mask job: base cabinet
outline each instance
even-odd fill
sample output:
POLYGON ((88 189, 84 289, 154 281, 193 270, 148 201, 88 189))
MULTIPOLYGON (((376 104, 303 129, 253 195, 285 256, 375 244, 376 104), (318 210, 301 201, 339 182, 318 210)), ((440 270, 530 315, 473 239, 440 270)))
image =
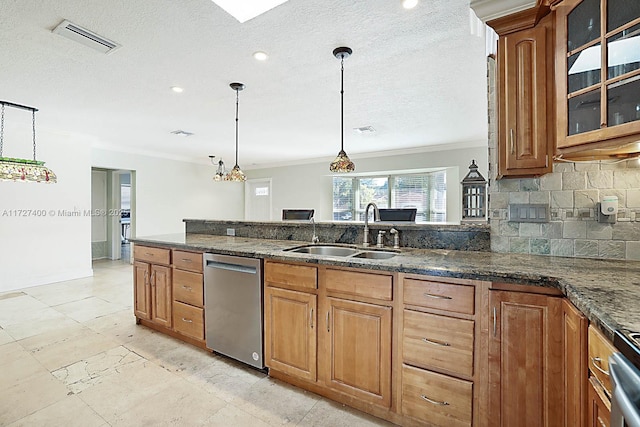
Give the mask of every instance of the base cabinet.
POLYGON ((149 320, 159 325, 170 328, 172 324, 171 281, 171 269, 170 267, 135 261, 134 266, 134 312, 138 318, 149 320))
POLYGON ((525 419, 527 427, 541 427, 562 425, 563 415, 562 319, 562 298, 535 294, 501 291, 490 291, 489 299, 492 321, 490 328, 489 353, 490 426, 522 426, 525 419))

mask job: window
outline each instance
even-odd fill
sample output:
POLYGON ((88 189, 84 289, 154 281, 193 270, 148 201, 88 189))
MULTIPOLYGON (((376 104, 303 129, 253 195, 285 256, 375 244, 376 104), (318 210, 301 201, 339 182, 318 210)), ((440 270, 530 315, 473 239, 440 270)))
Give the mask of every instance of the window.
POLYGON ((422 174, 363 177, 333 177, 333 219, 337 221, 364 221, 364 212, 368 203, 373 202, 380 208, 417 208, 416 222, 446 222, 446 172, 443 170, 435 172, 422 174))

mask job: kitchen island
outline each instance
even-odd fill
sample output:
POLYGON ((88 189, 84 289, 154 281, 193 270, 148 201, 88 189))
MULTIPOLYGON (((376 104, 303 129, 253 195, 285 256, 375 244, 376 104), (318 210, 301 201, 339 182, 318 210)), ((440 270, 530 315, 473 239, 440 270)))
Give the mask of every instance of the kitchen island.
MULTIPOLYGON (((558 425, 564 416, 566 425, 578 425, 587 412, 587 318, 589 326, 589 368, 607 370, 608 353, 591 354, 592 340, 613 341, 615 330, 640 330, 639 262, 579 259, 469 251, 403 248, 388 260, 302 253, 291 250, 312 244, 303 241, 262 239, 190 233, 134 239, 138 280, 147 290, 154 265, 140 265, 140 259, 158 252, 164 259, 156 269, 173 268, 175 280, 153 282, 150 292, 161 296, 156 298, 157 322, 141 311, 145 325, 158 328, 158 322, 170 334, 198 324, 206 307, 200 304, 189 308, 197 316, 173 315, 173 325, 164 321, 171 318, 171 306, 186 308, 176 293, 198 282, 194 279, 185 287, 182 270, 202 268, 202 252, 264 259, 264 316, 265 362, 271 376, 402 425, 490 426, 500 422, 517 424, 523 413, 535 413, 539 425, 558 425)), ((201 341, 184 340, 203 346, 203 326, 190 336, 201 341)), ((357 249, 356 254, 365 249, 358 245, 330 244, 357 249)))

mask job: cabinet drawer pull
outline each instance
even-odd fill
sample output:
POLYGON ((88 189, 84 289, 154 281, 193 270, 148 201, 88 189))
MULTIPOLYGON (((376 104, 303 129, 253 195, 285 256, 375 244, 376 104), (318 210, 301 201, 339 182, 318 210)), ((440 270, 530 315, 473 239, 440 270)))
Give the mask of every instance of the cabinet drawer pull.
POLYGON ((193 323, 193 320, 191 319, 187 319, 183 317, 182 320, 184 322, 189 323, 193 323))
POLYGON ((191 291, 192 289, 192 287, 183 285, 182 286, 183 289, 191 291))
POLYGON ((610 375, 609 371, 603 369, 600 365, 602 361, 602 359, 598 357, 592 357, 591 359, 593 367, 597 370, 603 374, 607 376, 611 376, 610 375))
POLYGON ((155 255, 152 253, 146 252, 145 255, 148 256, 152 257, 155 255))
POLYGON ((437 405, 444 406, 448 406, 449 404, 449 403, 445 401, 441 402, 439 401, 433 400, 429 398, 424 395, 420 395, 421 398, 426 401, 432 404, 437 405))
POLYGON ((599 417, 597 419, 599 423, 600 426, 603 427, 607 427, 607 426, 603 420, 599 417))
POLYGON ((311 308, 310 313, 309 320, 310 324, 310 328, 313 329, 314 325, 313 320, 313 308, 311 308))
POLYGON ((514 130, 512 127, 510 130, 510 148, 511 154, 515 154, 514 135, 514 130))
POLYGON ((422 342, 423 341, 426 343, 433 345, 446 347, 450 346, 450 344, 446 342, 442 342, 433 340, 430 340, 426 338, 422 338, 422 342))
POLYGON ((182 261, 186 263, 191 263, 192 261, 191 259, 183 258, 182 261))
POLYGON ((440 295, 433 294, 427 293, 423 293, 423 296, 430 298, 439 299, 451 300, 452 298, 452 297, 440 295))

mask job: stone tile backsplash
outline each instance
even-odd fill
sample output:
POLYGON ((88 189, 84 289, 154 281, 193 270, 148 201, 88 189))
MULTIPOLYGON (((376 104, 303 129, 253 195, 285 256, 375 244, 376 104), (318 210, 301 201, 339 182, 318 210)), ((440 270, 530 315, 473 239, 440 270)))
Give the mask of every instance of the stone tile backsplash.
POLYGON ((493 252, 534 254, 573 257, 640 260, 640 161, 636 159, 616 162, 568 162, 554 163, 553 172, 536 178, 503 178, 496 181, 497 163, 497 118, 495 85, 496 79, 495 61, 490 58, 488 64, 489 122, 489 216, 491 235, 491 248, 493 252), (509 222, 508 217, 508 204, 547 203, 550 207, 550 222, 538 224, 509 222), (595 205, 605 196, 617 196, 619 210, 616 224, 597 223, 595 205))

